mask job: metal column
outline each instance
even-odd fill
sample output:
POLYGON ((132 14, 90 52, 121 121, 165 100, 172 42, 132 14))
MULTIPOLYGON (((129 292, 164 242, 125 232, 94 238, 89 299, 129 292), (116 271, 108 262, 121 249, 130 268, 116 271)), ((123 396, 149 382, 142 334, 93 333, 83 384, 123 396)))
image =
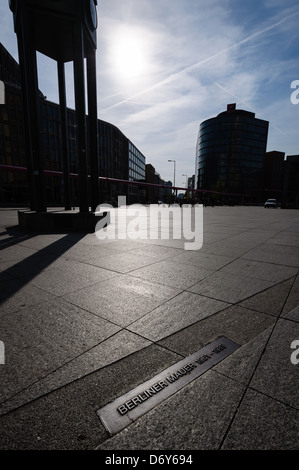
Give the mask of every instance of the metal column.
MULTIPOLYGON (((46 209, 44 191, 45 186, 44 182, 43 163, 43 157, 41 153, 41 106, 41 99, 38 93, 38 80, 36 54, 34 43, 34 29, 29 15, 25 9, 22 11, 23 19, 17 34, 19 53, 20 66, 22 73, 22 88, 24 107, 24 118, 26 134, 26 150, 28 166, 28 180, 30 199, 30 210, 45 213, 46 209)), ((24 6, 20 2, 19 9, 24 6)))
POLYGON ((79 24, 74 27, 74 74, 75 96, 75 102, 78 131, 78 144, 79 170, 79 206, 80 212, 89 212, 88 195, 88 184, 87 161, 86 131, 85 88, 84 65, 84 47, 83 28, 81 24, 79 24))
POLYGON ((91 208, 94 212, 99 202, 99 181, 98 158, 98 131, 97 108, 97 102, 96 57, 96 51, 87 43, 87 77, 88 99, 88 117, 89 139, 89 155, 91 179, 91 208))
POLYGON ((59 94, 60 112, 61 126, 62 148, 64 184, 64 202, 66 211, 71 209, 70 183, 69 166, 69 148, 68 141, 67 118, 66 96, 65 77, 65 71, 64 62, 58 60, 57 64, 58 76, 59 94))

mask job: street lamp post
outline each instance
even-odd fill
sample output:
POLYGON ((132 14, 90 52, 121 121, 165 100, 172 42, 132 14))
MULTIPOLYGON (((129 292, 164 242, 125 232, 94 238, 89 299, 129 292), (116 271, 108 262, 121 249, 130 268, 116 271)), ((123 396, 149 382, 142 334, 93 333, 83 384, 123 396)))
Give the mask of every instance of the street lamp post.
MULTIPOLYGON (((174 182, 173 184, 175 188, 175 179, 176 165, 176 161, 174 160, 168 160, 168 162, 173 162, 174 164, 174 182)), ((174 193, 175 195, 176 191, 174 188, 174 193)))

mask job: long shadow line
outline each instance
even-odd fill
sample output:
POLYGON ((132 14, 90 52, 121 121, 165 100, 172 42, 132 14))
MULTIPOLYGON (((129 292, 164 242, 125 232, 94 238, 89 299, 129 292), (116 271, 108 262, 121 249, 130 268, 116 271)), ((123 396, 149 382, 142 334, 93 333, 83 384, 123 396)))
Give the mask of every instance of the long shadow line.
POLYGON ((6 228, 5 231, 1 232, 0 235, 1 236, 9 235, 9 238, 6 238, 2 240, 0 240, 0 250, 4 249, 19 243, 22 241, 28 240, 35 237, 40 234, 31 233, 27 233, 20 230, 18 226, 11 226, 13 227, 6 228))
MULTIPOLYGON (((24 259, 2 271, 0 274, 1 283, 2 287, 0 293, 0 304, 4 302, 27 284, 41 272, 49 266, 73 246, 86 236, 86 233, 71 232, 60 239, 55 241, 46 247, 41 249, 24 259)), ((2 244, 2 249, 19 244, 21 238, 26 240, 26 241, 42 234, 40 233, 32 234, 28 234, 28 237, 23 231, 21 236, 18 236, 18 231, 14 230, 15 234, 13 240, 4 246, 2 244)), ((7 229, 8 234, 10 229, 7 229)))

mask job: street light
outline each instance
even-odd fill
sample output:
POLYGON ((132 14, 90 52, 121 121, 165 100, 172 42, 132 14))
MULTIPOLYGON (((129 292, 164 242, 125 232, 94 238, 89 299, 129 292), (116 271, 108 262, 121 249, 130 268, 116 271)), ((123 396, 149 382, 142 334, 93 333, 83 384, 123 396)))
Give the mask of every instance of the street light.
MULTIPOLYGON (((173 162, 174 164, 174 184, 173 184, 175 188, 175 177, 176 165, 176 161, 174 160, 168 160, 168 162, 173 162)), ((174 192, 175 194, 175 189, 174 192)))

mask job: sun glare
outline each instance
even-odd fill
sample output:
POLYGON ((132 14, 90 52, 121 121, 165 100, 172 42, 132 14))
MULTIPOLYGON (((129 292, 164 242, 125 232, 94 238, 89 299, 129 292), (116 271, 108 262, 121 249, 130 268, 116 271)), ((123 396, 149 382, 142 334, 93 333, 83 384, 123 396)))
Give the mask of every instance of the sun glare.
POLYGON ((117 75, 121 79, 137 79, 146 73, 147 66, 146 51, 146 47, 143 39, 136 34, 129 32, 124 32, 119 34, 115 40, 112 50, 112 54, 111 59, 117 75))

